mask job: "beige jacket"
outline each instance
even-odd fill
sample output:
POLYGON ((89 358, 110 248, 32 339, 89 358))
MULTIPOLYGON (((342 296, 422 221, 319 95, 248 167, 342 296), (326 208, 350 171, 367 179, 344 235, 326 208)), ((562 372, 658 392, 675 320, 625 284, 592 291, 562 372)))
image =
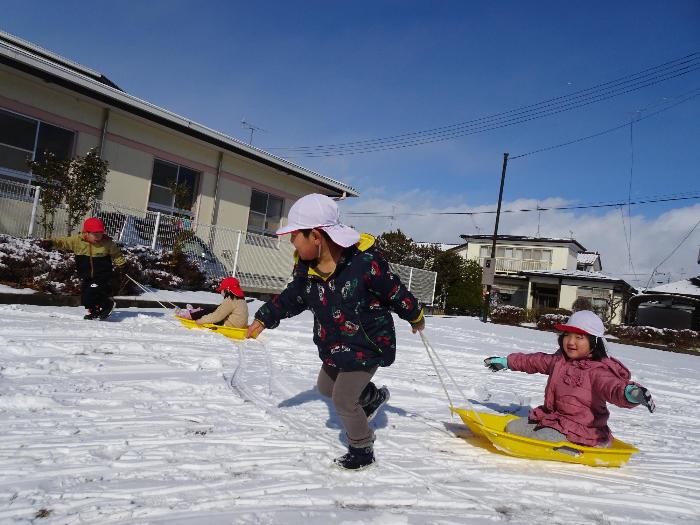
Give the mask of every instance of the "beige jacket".
POLYGON ((239 328, 244 328, 248 326, 248 308, 245 298, 238 298, 232 299, 227 296, 214 312, 204 316, 200 319, 206 324, 209 323, 213 324, 225 320, 224 326, 239 328))

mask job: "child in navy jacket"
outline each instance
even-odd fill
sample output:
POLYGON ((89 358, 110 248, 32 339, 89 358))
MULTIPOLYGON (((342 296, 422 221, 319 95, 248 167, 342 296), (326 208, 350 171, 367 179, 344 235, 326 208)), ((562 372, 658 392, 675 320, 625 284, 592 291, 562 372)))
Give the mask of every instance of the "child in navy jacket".
POLYGON ((331 398, 345 428, 349 444, 348 452, 334 461, 343 468, 356 469, 374 463, 373 444, 375 435, 367 423, 390 396, 385 386, 379 389, 370 381, 379 366, 390 366, 395 359, 396 339, 392 311, 411 324, 414 332, 424 329, 423 309, 416 299, 390 270, 388 264, 374 246, 374 238, 341 224, 337 204, 328 197, 314 193, 300 199, 290 208, 288 225, 278 230, 278 235, 291 233, 291 241, 296 249, 293 279, 285 290, 260 308, 248 331, 248 336, 257 335, 265 328, 276 328, 282 319, 292 317, 308 309, 314 313, 314 338, 322 364, 317 383, 321 394, 331 398))

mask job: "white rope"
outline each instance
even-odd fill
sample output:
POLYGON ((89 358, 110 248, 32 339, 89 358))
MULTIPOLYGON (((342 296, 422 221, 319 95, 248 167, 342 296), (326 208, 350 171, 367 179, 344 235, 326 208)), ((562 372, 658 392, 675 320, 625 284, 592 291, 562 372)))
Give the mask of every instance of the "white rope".
POLYGON ((419 331, 420 336, 422 340, 429 358, 433 366, 444 391, 449 402, 451 408, 455 407, 450 396, 447 388, 436 364, 431 353, 431 348, 428 343, 423 331, 419 331))
POLYGON ((482 426, 485 426, 484 423, 473 405, 461 389, 445 364, 444 364, 436 351, 428 341, 422 330, 419 333, 432 364, 441 383, 450 404, 450 408, 455 408, 449 394, 439 370, 431 354, 433 353, 457 390, 462 396, 467 406, 474 414, 482 426))
MULTIPOLYGON (((141 288, 144 291, 151 294, 156 295, 152 290, 150 290, 140 283, 134 279, 129 275, 125 273, 124 275, 135 284, 141 288)), ((159 304, 165 309, 169 309, 171 308, 167 307, 156 298, 155 301, 159 304)), ((166 303, 170 304, 173 308, 177 308, 177 306, 171 302, 165 301, 166 303)))

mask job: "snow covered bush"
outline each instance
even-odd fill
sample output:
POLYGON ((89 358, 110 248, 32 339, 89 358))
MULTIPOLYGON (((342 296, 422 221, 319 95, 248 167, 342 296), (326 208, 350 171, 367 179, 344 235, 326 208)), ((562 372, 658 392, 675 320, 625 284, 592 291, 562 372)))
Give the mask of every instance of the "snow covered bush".
MULTIPOLYGON (((0 283, 15 287, 25 287, 49 294, 80 295, 80 281, 76 275, 74 254, 42 249, 36 239, 20 238, 0 234, 0 283)), ((144 285, 164 289, 212 290, 215 284, 213 280, 207 280, 205 274, 196 262, 189 260, 185 254, 155 250, 142 246, 121 247, 126 261, 125 273, 144 285)), ((142 293, 140 289, 129 279, 119 279, 117 271, 112 289, 116 295, 129 295, 142 293)))
POLYGON ((23 288, 31 288, 43 293, 56 294, 76 295, 80 293, 80 282, 75 273, 75 262, 73 254, 63 254, 56 251, 48 251, 41 248, 35 240, 4 235, 0 235, 0 282, 11 286, 23 288))
POLYGON ((608 333, 616 337, 623 343, 645 343, 666 346, 673 348, 696 348, 700 349, 700 332, 687 329, 678 330, 645 326, 631 326, 622 325, 610 327, 608 333))
POLYGON ((539 330, 550 331, 556 330, 554 327, 555 324, 565 324, 570 316, 562 314, 553 314, 544 314, 537 318, 536 325, 539 330))
POLYGON ((490 316, 491 321, 498 324, 518 325, 525 321, 525 312, 523 308, 507 305, 499 306, 492 310, 490 316))

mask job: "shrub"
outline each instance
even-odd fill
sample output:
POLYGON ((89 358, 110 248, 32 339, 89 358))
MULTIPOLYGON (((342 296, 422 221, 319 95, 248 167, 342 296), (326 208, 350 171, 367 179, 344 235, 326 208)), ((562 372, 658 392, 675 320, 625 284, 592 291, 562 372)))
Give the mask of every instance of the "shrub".
POLYGON ((646 343, 667 346, 671 348, 700 348, 700 332, 687 329, 678 330, 645 326, 631 326, 622 325, 610 327, 609 333, 618 338, 621 342, 638 343, 646 343))
POLYGON ((491 321, 498 324, 514 325, 516 326, 525 321, 525 313, 523 308, 507 305, 503 306, 499 306, 492 310, 490 316, 491 321))
POLYGON ((581 296, 576 299, 572 305, 572 311, 574 312, 586 310, 592 310, 593 306, 591 298, 581 296))
POLYGON ((568 315, 558 314, 543 314, 537 319, 536 324, 539 330, 551 331, 555 331, 554 324, 565 324, 569 317, 568 315))
POLYGON ((553 314, 565 316, 568 318, 572 313, 570 310, 559 308, 531 308, 525 310, 526 321, 535 323, 544 315, 549 315, 553 314))

